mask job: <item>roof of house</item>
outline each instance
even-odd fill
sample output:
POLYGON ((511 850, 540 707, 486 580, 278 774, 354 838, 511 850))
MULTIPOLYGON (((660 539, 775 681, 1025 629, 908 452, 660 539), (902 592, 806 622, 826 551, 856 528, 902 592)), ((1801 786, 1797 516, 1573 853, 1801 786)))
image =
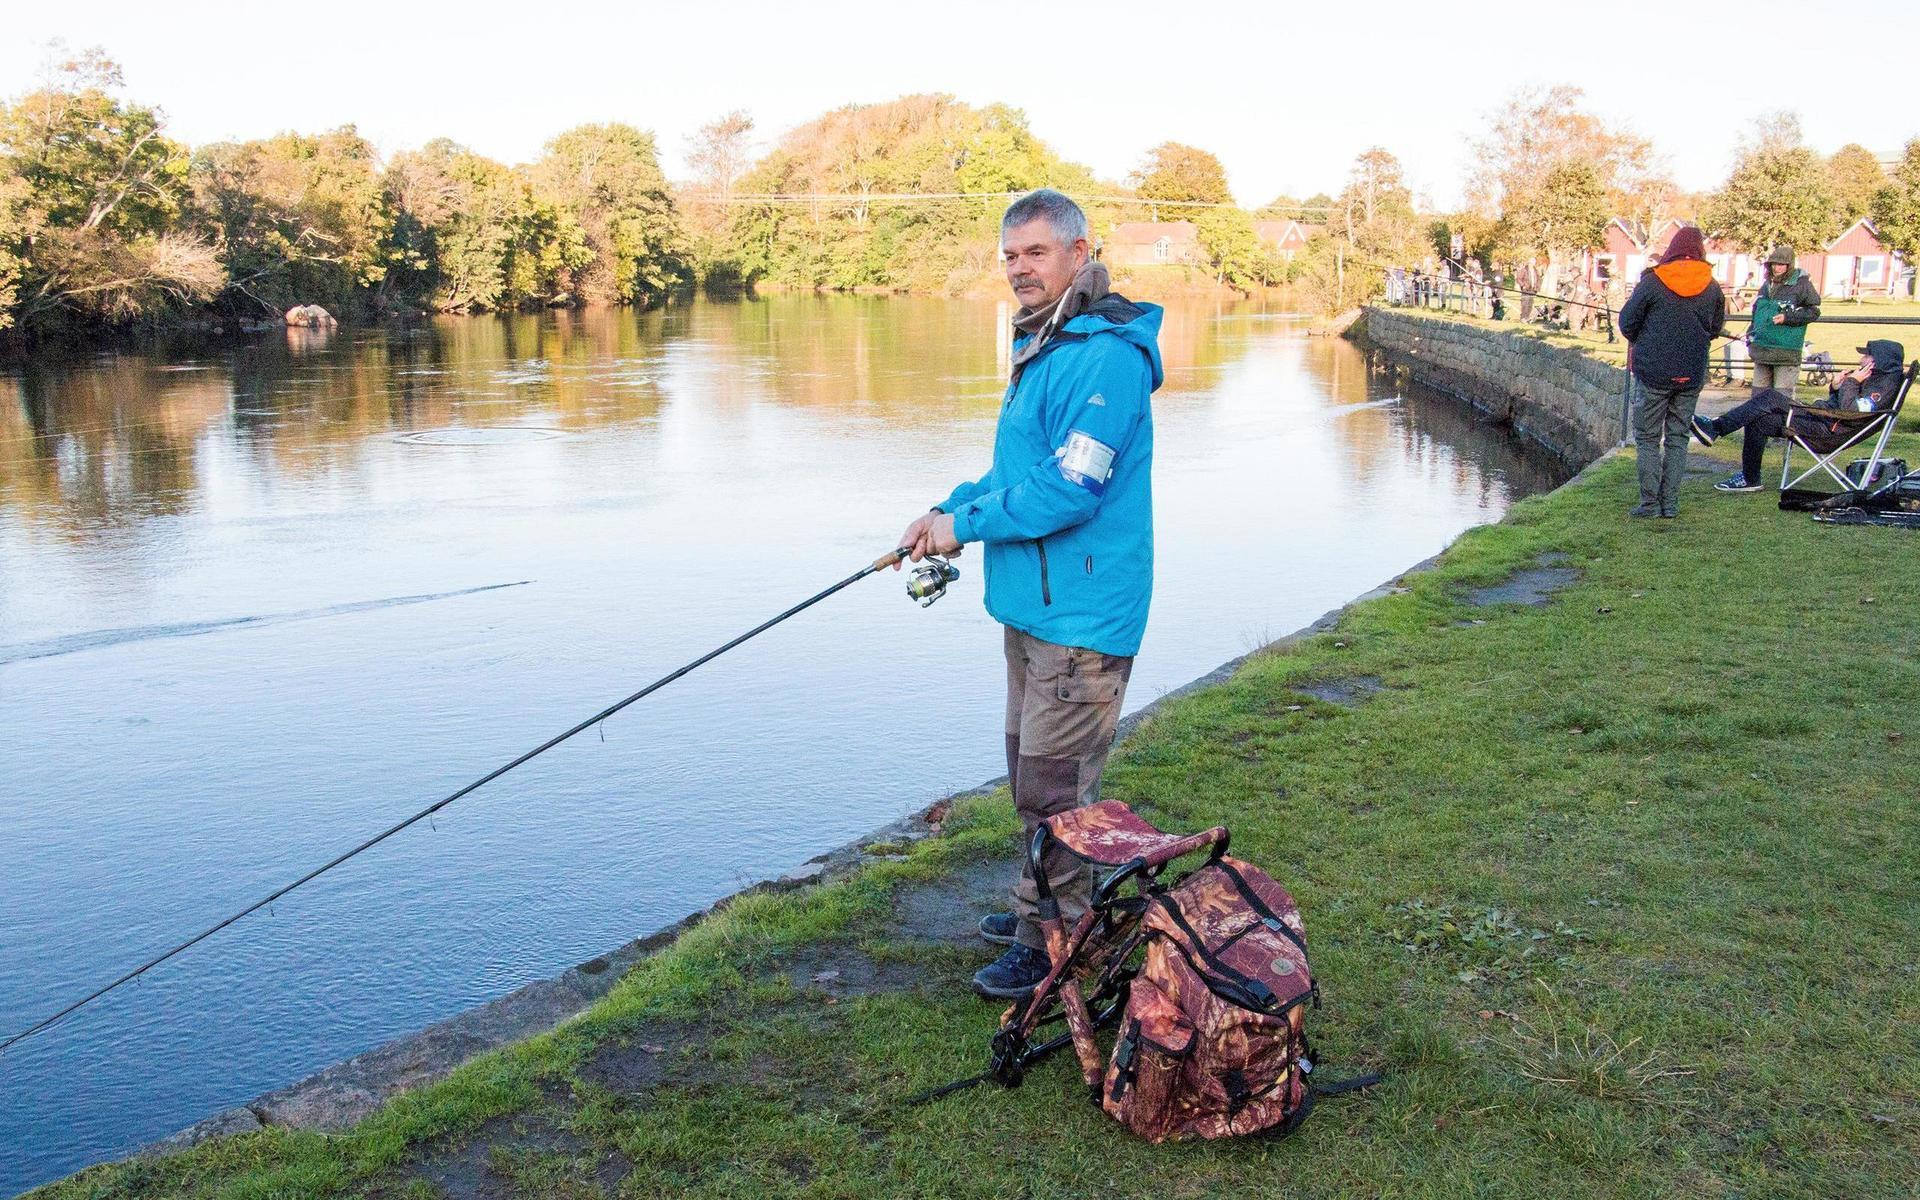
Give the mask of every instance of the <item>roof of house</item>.
POLYGON ((1121 222, 1114 227, 1112 242, 1123 244, 1151 245, 1164 237, 1174 242, 1197 242, 1197 227, 1193 222, 1182 220, 1163 222, 1121 222))
POLYGON ((1883 246, 1879 237, 1877 229, 1870 218, 1863 216, 1851 224, 1825 246, 1825 250, 1830 252, 1858 229, 1864 226, 1866 233, 1873 239, 1877 246, 1883 246))

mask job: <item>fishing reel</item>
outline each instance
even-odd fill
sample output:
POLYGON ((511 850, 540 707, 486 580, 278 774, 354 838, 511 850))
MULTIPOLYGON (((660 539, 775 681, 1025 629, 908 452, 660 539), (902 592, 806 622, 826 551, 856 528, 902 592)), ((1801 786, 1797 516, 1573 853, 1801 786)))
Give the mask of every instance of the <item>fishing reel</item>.
POLYGON ((929 606, 945 594, 949 584, 959 579, 960 571, 945 558, 935 555, 927 555, 923 564, 912 571, 906 583, 907 594, 924 608, 929 606))

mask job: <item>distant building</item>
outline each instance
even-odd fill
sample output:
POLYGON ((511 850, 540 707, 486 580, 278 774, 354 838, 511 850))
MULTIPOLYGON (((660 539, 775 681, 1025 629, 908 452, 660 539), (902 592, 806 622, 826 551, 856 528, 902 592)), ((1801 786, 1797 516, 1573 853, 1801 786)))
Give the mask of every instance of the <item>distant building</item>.
POLYGON ((1197 228, 1193 222, 1183 220, 1160 222, 1124 222, 1115 226, 1112 237, 1102 246, 1102 259, 1111 266, 1181 265, 1199 263, 1201 256, 1197 228))
MULTIPOLYGON (((1906 266, 1879 238, 1870 220, 1862 218, 1825 246, 1797 254, 1796 262, 1824 297, 1891 296, 1906 266)), ((1670 218, 1642 238, 1623 220, 1615 218, 1606 225, 1602 246, 1583 252, 1581 268, 1588 286, 1604 294, 1606 283, 1617 275, 1631 289, 1649 262, 1656 261, 1683 222, 1670 218)), ((1704 246, 1716 279, 1727 289, 1751 291, 1758 288, 1764 277, 1764 254, 1757 255, 1717 238, 1707 237, 1704 246)))
POLYGON ((1259 241, 1283 261, 1291 262, 1298 253, 1304 249, 1312 237, 1323 230, 1325 226, 1307 225, 1295 220, 1254 221, 1254 228, 1259 241))
POLYGON ((1850 298, 1865 295, 1890 295, 1901 273, 1898 256, 1881 241, 1871 220, 1862 217, 1827 246, 1821 272, 1813 279, 1825 297, 1850 298))

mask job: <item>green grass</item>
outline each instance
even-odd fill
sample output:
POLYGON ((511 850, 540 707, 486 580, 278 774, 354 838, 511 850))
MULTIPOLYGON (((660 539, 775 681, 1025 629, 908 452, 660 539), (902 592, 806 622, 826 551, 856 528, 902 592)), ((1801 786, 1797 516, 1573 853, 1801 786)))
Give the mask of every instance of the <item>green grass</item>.
MULTIPOLYGON (((437 1196, 410 1165, 470 1148, 512 1195, 595 1195, 597 1164, 630 1164, 620 1195, 1038 1197, 1102 1195, 1352 1197, 1896 1197, 1920 1191, 1920 770, 1920 537, 1902 530, 1821 527, 1758 496, 1721 497, 1691 478, 1678 522, 1627 521, 1632 464, 1619 458, 1469 534, 1405 591, 1358 606, 1335 632, 1254 659, 1227 684, 1171 704, 1116 753, 1106 789, 1175 830, 1229 823, 1237 853, 1265 867, 1299 896, 1327 1006, 1311 1024, 1327 1067, 1384 1071, 1382 1087, 1325 1103, 1292 1139, 1150 1147, 1089 1108, 1064 1058, 1010 1092, 981 1087, 926 1108, 902 1108, 903 1096, 981 1068, 998 1011, 962 991, 975 957, 902 954, 948 986, 830 1003, 758 973, 781 952, 827 940, 886 952, 889 890, 1012 846, 1013 818, 1004 794, 974 802, 910 856, 820 890, 743 900, 639 968, 582 1020, 471 1064, 337 1137, 273 1131, 227 1139, 164 1160, 99 1167, 45 1189, 44 1198, 437 1196), (599 1081, 587 1064, 671 1019, 699 1032, 663 1054, 692 1072, 681 1085, 628 1092, 599 1081), (1583 579, 1543 608, 1467 609, 1462 588, 1499 579, 1549 550, 1567 554, 1583 579), (1356 674, 1378 675, 1386 688, 1352 711, 1305 699, 1294 684, 1356 674)), ((1920 437, 1904 436, 1895 450, 1920 461, 1920 437)))

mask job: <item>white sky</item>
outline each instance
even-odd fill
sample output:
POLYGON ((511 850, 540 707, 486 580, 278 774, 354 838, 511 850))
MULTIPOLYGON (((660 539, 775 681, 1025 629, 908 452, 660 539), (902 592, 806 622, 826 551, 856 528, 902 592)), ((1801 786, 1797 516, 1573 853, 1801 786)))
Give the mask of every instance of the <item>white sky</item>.
POLYGON ((1445 208, 1458 203, 1472 139, 1517 84, 1570 82, 1585 89, 1591 109, 1654 139, 1683 188, 1704 189, 1723 180, 1741 132, 1762 110, 1796 109, 1811 145, 1827 153, 1852 140, 1889 155, 1920 130, 1920 80, 1908 65, 1920 32, 1918 0, 1757 0, 1709 5, 1688 0, 1487 0, 1479 4, 1375 3, 1060 4, 704 1, 695 3, 433 4, 355 0, 217 4, 196 0, 97 0, 84 6, 22 5, 7 15, 0 50, 0 95, 31 88, 54 37, 76 49, 99 44, 124 66, 128 97, 164 108, 174 136, 193 144, 355 124, 387 154, 444 135, 507 163, 529 160, 553 133, 588 120, 622 120, 656 132, 669 176, 683 177, 683 139, 707 120, 736 107, 754 116, 764 149, 779 133, 832 107, 930 90, 1025 108, 1037 133, 1063 154, 1118 180, 1161 140, 1186 141, 1217 153, 1242 204, 1338 188, 1354 155, 1377 142, 1399 156, 1415 189, 1445 208))

